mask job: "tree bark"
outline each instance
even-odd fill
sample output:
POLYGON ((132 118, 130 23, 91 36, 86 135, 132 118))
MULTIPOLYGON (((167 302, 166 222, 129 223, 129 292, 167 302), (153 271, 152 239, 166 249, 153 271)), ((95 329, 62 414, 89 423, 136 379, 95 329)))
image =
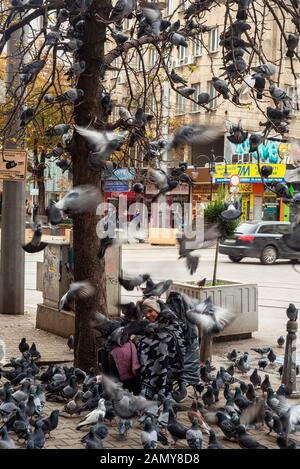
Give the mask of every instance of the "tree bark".
MULTIPOLYGON (((86 371, 97 366, 97 344, 95 332, 91 328, 90 323, 97 311, 107 315, 106 291, 105 260, 98 260, 97 253, 100 240, 96 232, 96 227, 99 220, 95 213, 87 213, 74 217, 74 243, 75 265, 74 269, 75 281, 83 281, 88 279, 96 288, 97 294, 87 301, 78 301, 76 305, 75 338, 75 365, 86 371)), ((100 102, 102 87, 100 77, 100 70, 103 60, 106 35, 106 25, 96 22, 94 13, 86 18, 86 29, 83 47, 80 50, 76 60, 84 60, 86 64, 86 71, 80 76, 77 87, 84 91, 84 102, 79 106, 75 107, 75 124, 81 126, 93 126, 96 120, 104 120, 100 102)), ((76 134, 72 150, 73 172, 74 186, 89 184, 95 185, 100 189, 101 182, 99 174, 90 170, 87 164, 89 150, 85 139, 76 134)), ((111 0, 95 0, 93 9, 103 18, 108 18, 111 7, 111 0)))

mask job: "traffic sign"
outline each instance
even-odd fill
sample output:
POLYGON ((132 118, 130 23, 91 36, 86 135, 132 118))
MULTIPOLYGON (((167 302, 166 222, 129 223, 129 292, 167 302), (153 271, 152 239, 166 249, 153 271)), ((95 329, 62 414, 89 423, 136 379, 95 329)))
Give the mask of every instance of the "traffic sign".
POLYGON ((17 150, 0 150, 0 180, 21 181, 25 181, 27 168, 27 151, 21 150, 15 149, 17 150))
POLYGON ((234 175, 232 175, 230 179, 230 185, 234 187, 238 187, 240 184, 240 177, 236 174, 234 175))

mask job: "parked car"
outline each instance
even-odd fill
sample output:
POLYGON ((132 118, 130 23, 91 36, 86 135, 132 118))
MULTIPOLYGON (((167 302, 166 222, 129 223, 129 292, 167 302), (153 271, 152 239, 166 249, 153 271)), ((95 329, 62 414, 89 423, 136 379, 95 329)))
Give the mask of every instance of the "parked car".
POLYGON ((239 263, 245 258, 256 258, 260 259, 262 264, 267 265, 274 265, 278 259, 289 259, 296 262, 300 259, 300 245, 299 251, 295 251, 289 248, 283 240, 283 236, 290 233, 292 229, 291 223, 277 222, 248 222, 240 225, 236 231, 233 239, 228 239, 220 244, 220 253, 228 255, 230 260, 235 263, 239 263))

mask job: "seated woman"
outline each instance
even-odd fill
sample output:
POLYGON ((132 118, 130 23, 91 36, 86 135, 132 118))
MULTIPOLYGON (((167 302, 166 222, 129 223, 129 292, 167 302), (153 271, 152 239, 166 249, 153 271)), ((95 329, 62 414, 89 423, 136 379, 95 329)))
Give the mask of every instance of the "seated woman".
POLYGON ((128 334, 125 327, 122 327, 122 323, 116 324, 114 330, 111 330, 104 347, 101 351, 100 356, 100 360, 102 371, 106 375, 123 383, 124 388, 135 394, 140 393, 140 380, 139 375, 140 365, 138 358, 136 346, 134 342, 136 337, 128 334))
POLYGON ((145 300, 141 306, 143 314, 150 323, 146 330, 145 335, 141 337, 138 347, 138 351, 139 361, 141 365, 141 381, 142 391, 147 399, 151 399, 157 394, 166 396, 171 393, 174 381, 181 383, 184 367, 185 344, 181 324, 177 317, 168 307, 158 300, 151 298, 145 300))

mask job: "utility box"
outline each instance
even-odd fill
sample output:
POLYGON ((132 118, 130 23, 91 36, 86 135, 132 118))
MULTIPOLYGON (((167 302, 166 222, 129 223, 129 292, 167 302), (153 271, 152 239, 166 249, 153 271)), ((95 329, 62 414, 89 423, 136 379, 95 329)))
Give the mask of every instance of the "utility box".
MULTIPOLYGON (((38 305, 36 325, 38 329, 44 330, 66 338, 75 333, 75 313, 71 311, 59 311, 59 302, 63 295, 69 290, 71 279, 69 272, 70 258, 70 243, 64 238, 50 238, 44 240, 49 243, 44 252, 44 263, 38 263, 37 272, 37 282, 38 290, 43 291, 43 304, 38 305)), ((108 249, 105 256, 106 266, 106 275, 108 314, 111 317, 115 318, 120 316, 119 304, 121 303, 121 290, 118 278, 121 274, 122 262, 122 249, 119 244, 108 249)))
POLYGON ((43 293, 43 304, 38 305, 37 313, 36 328, 47 331, 63 337, 68 337, 74 333, 75 323, 75 316, 73 312, 59 311, 59 302, 63 295, 69 290, 70 282, 70 277, 68 268, 69 260, 69 255, 70 243, 64 238, 60 238, 50 237, 44 241, 49 243, 44 252, 44 260, 43 264, 39 263, 37 270, 37 283, 39 288, 43 293), (42 280, 40 277, 42 274, 42 280))

